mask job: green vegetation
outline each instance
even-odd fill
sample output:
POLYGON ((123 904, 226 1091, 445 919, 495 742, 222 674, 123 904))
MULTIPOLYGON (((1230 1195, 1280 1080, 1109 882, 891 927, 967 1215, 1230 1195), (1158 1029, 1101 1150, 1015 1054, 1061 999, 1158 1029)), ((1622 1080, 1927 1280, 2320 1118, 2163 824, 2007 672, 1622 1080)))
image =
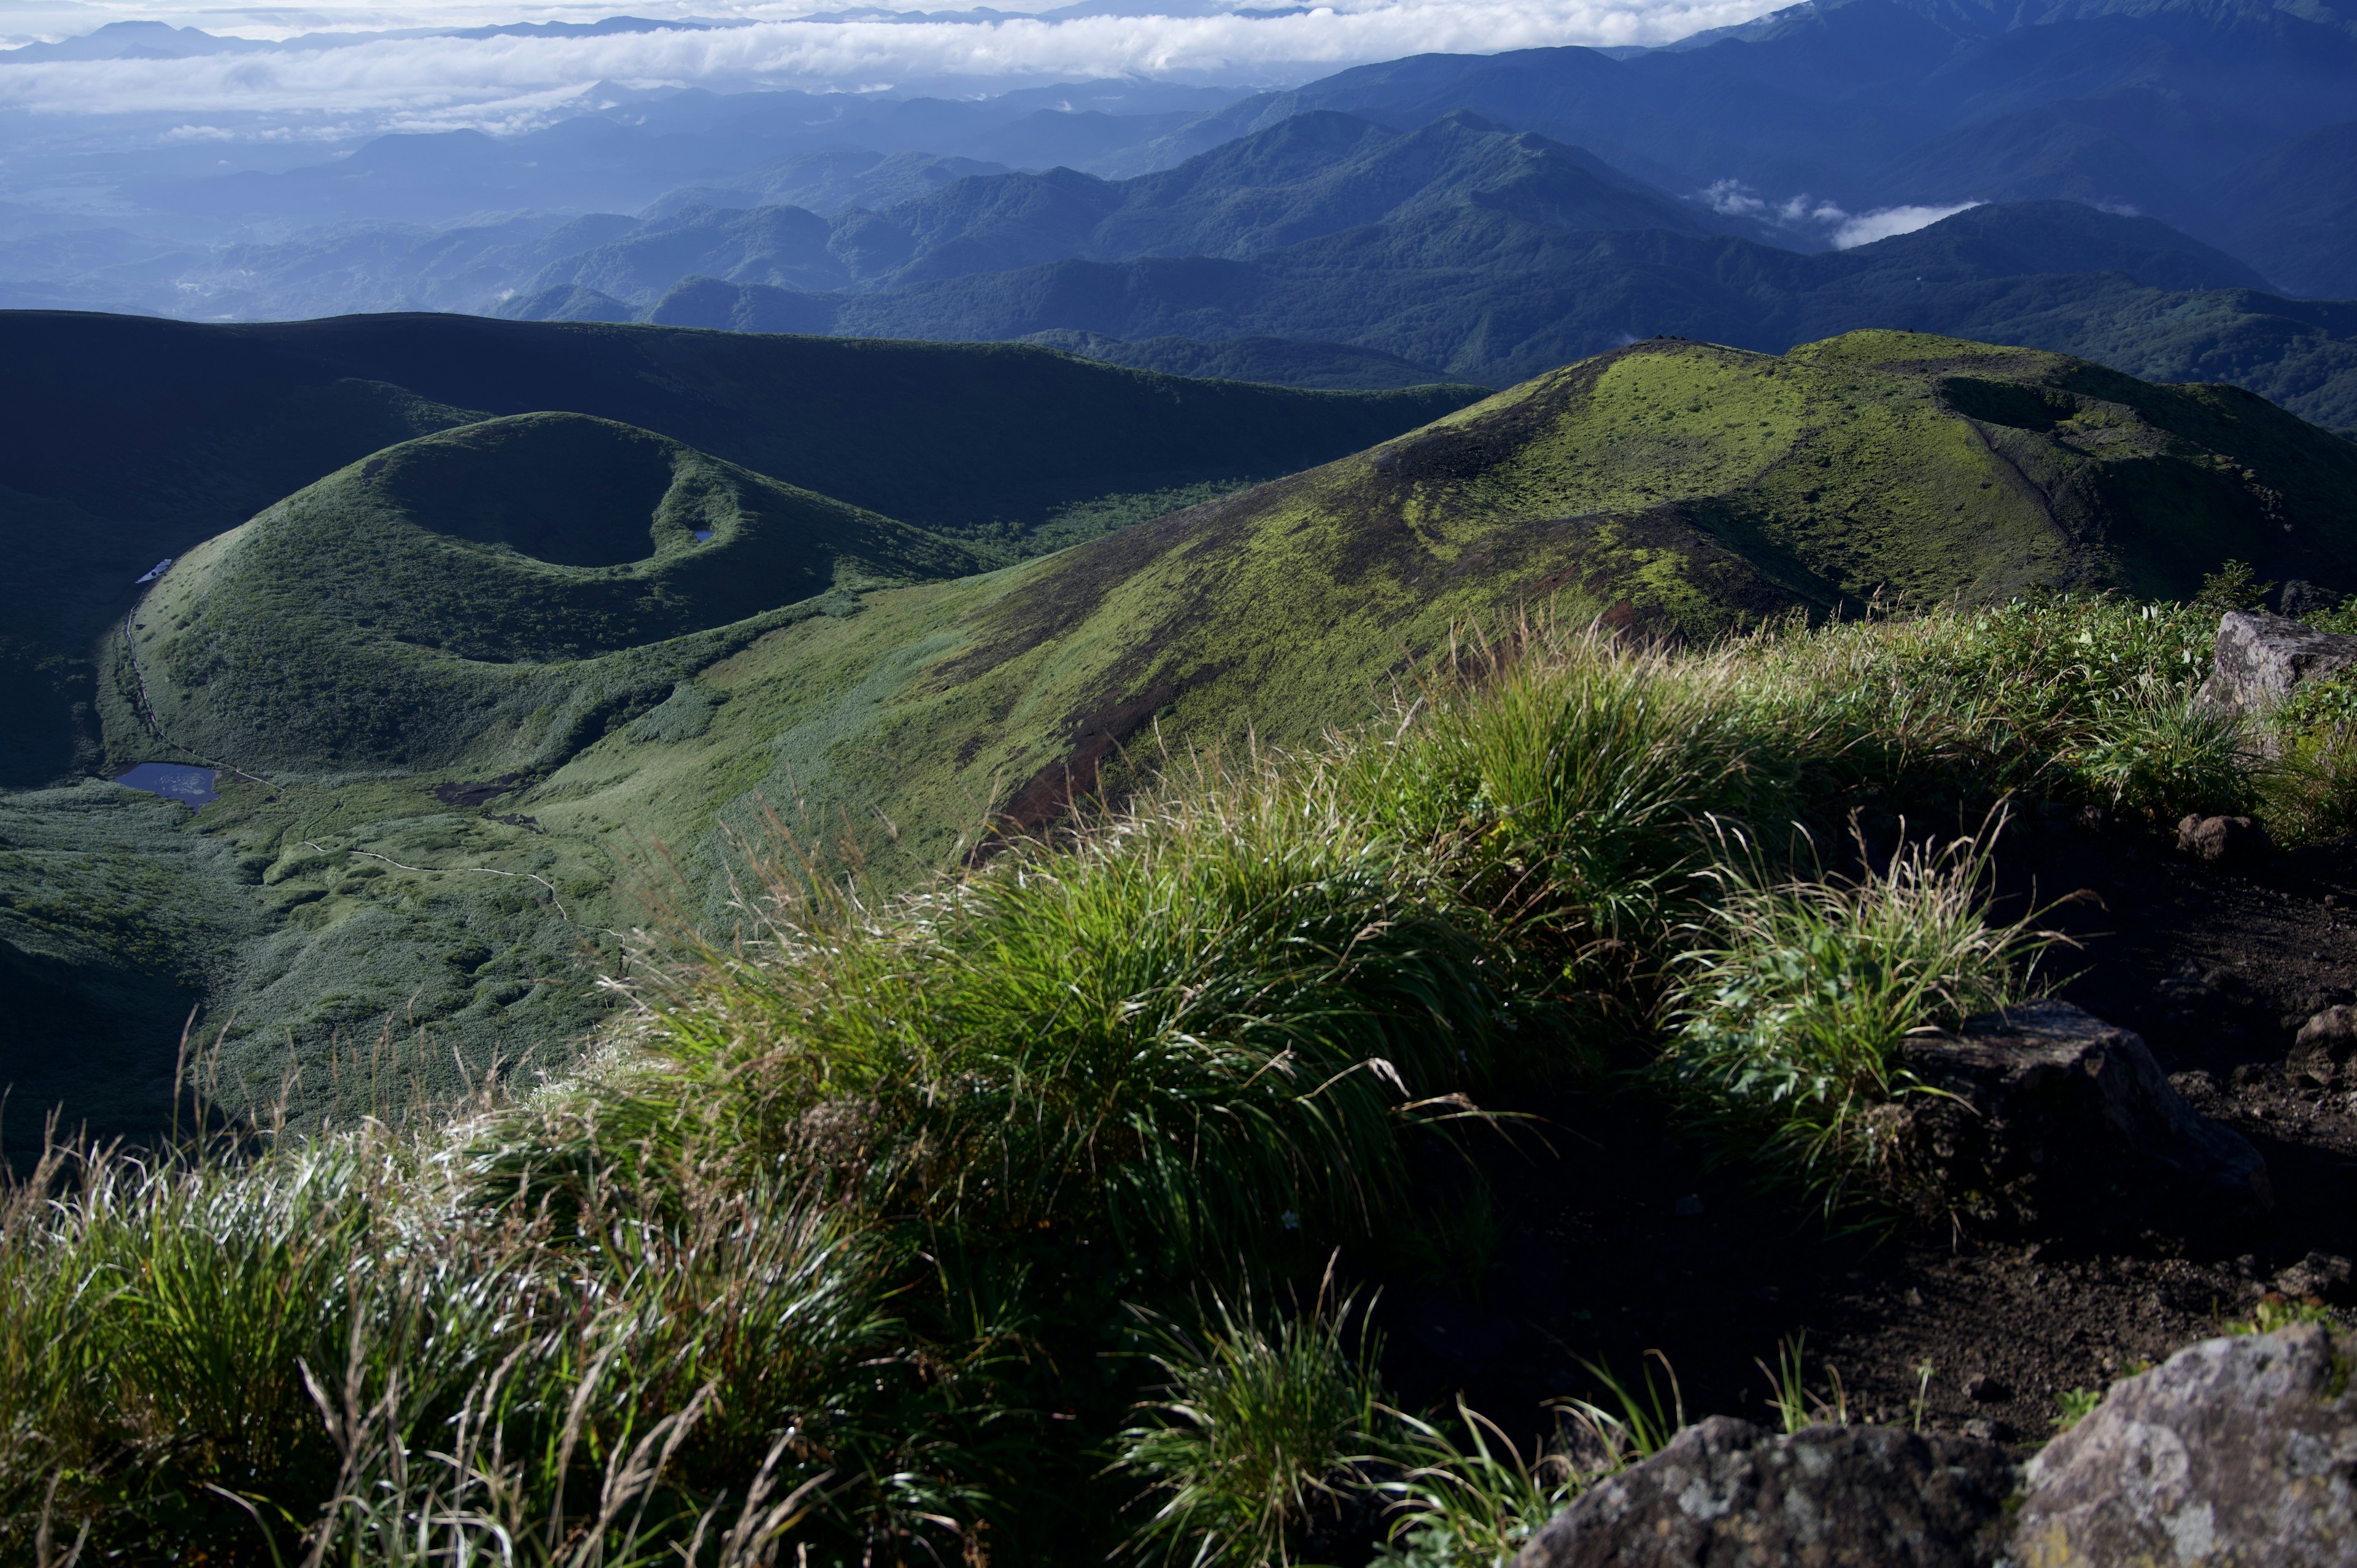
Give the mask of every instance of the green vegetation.
MULTIPOLYGON (((188 554, 145 602, 98 704, 111 756, 180 755, 159 744, 138 715, 141 682, 164 735, 256 777, 222 776, 222 798, 180 830, 210 869, 168 899, 172 918, 244 932, 215 953, 199 992, 142 1014, 148 1082, 160 1084, 178 1023, 200 993, 224 1099, 307 1118, 460 1092, 468 1076, 558 1068, 593 1030, 610 995, 592 982, 653 901, 722 932, 746 884, 744 846, 783 822, 818 865, 918 885, 1006 838, 1059 821, 1074 800, 1121 800, 1173 759, 1240 761, 1374 717, 1391 691, 1446 658, 1458 627, 1510 625, 1527 607, 1697 642, 1795 611, 1852 617, 1875 601, 1923 605, 2056 587, 2191 594, 2223 556, 2259 562, 2267 575, 2344 585, 2357 452, 2265 406, 2212 389, 2154 389, 2048 354, 1863 333, 1780 357, 1646 342, 1530 383, 1366 453, 1238 495, 1222 483, 1159 490, 1136 508, 1199 503, 1052 555, 931 583, 877 585, 965 569, 996 546, 971 532, 917 530, 742 470, 642 431, 564 416, 506 418, 387 448, 188 554), (526 538, 532 517, 565 519, 569 544, 526 538), (544 558, 588 547, 609 564, 544 558)), ((1998 617, 1962 621, 1933 644, 1875 643, 1871 667, 1823 671, 1857 692, 1862 734, 1895 690, 1982 792, 2043 787, 2054 768, 2107 802, 2245 800, 2232 736, 2189 710, 2182 672, 2205 654, 2209 626, 2172 615, 2092 623, 1998 617), (1984 666, 1962 684, 1943 673, 1971 646, 1984 666), (2007 749, 2004 722, 2031 723, 2034 750, 2007 749), (1976 682, 2010 682, 2001 716, 1976 682), (2049 636, 2089 639, 2058 664, 2049 636)), ((1618 883, 1615 857, 1659 852, 1658 832, 1631 797, 1610 834, 1594 823, 1519 820, 1488 874, 1508 883, 1540 853, 1590 865, 1605 918, 1649 928, 1682 872, 1655 860, 1661 892, 1618 883)), ((1725 716, 1696 697, 1704 719, 1642 788, 1673 798, 1723 755, 1725 716)), ((0 937, 45 954, 136 967, 107 929, 70 947, 1 913, 0 937)), ((2328 784, 2341 748, 2295 747, 2322 782, 2293 789, 2270 774, 2279 817, 2357 797, 2328 784)), ((1749 755, 1724 785, 1738 815, 1792 786, 1749 755)), ((1049 516, 1040 531, 1087 532, 1128 503, 1094 492, 1049 516)), ((1451 770, 1487 750, 1539 766, 1527 733, 1469 736, 1451 770)), ((1676 715, 1649 707, 1639 720, 1607 692, 1584 723, 1655 725, 1676 715)), ((1819 765, 1843 789, 1871 768, 1861 753, 1819 765)), ((11 1104, 11 1147, 38 1136, 38 1114, 11 1104)), ((1815 645, 1825 659, 1866 657, 1836 638, 1815 645)))
MULTIPOLYGON (((0 1220, 0 1524, 15 1550, 40 1531, 137 1560, 379 1562, 394 1536, 437 1561, 507 1540, 517 1561, 852 1562, 965 1553, 998 1561, 1297 1562, 1339 1533, 1387 1533, 1409 1563, 1488 1563, 1586 1478, 1567 1459, 1522 1452, 1476 1418, 1397 1412, 1381 1399, 1352 1286, 1397 1226, 1415 1160, 1514 1110, 1536 1082, 1661 1097, 1763 1182, 1791 1179, 1791 1158, 1756 1136, 1742 1078, 1788 1072, 1812 1041, 1857 1041, 1939 1020, 2018 983, 2018 942, 1975 904, 1979 847, 1909 849, 1905 823, 1981 818, 2004 798, 2105 802, 2168 822, 2206 774, 2107 772, 2086 759, 2115 712, 2202 680, 2201 612, 2109 598, 2048 597, 1812 628, 1792 618, 1738 640, 1674 650, 1541 627, 1431 669, 1394 715, 1305 748, 1200 761, 1124 811, 903 894, 831 873, 777 841, 740 860, 734 934, 683 911, 638 940, 616 983, 630 1005, 587 1063, 522 1093, 489 1087, 402 1132, 382 1123, 146 1162, 54 1156, 0 1220), (1849 822, 1900 845, 1895 869, 1814 865, 1849 822), (1846 967, 1790 990, 1779 953, 1846 967), (1770 983, 1745 995, 1694 977, 1741 969, 1770 983), (1731 880, 1753 890, 1732 923, 1713 920, 1731 880), (1714 1071, 1681 1071, 1694 1040, 1711 1043, 1714 1071)), ((1676 1395, 1598 1377, 1607 1453, 1641 1454, 1675 1423, 1676 1395)), ((1804 1178, 1874 1207, 1869 1142, 1833 1137, 1804 1178)), ((1864 1071, 1839 1085, 1859 1113, 1906 1090, 1864 1071)), ((1792 1346, 1779 1393, 1814 1413, 1792 1346)))
POLYGON ((951 542, 724 464, 649 433, 576 414, 540 414, 485 422, 392 447, 314 485, 188 553, 139 607, 107 695, 146 706, 146 723, 118 723, 119 744, 145 750, 159 734, 188 756, 229 757, 246 769, 474 767, 488 774, 548 770, 617 721, 755 638, 812 613, 853 613, 860 588, 972 574, 977 558, 951 542))
POLYGON ((2041 941, 2026 922, 1992 927, 1980 906, 1991 845, 1983 839, 1959 839, 1943 847, 1902 846, 1880 871, 1869 869, 1853 881, 1777 883, 1739 874, 1721 875, 1709 918, 1669 995, 1672 1034, 1662 1065, 1714 1125, 1711 1133, 1787 1169, 1796 1180, 1835 1184, 1853 1171, 1873 1179, 1882 1156, 1872 1113, 1910 1091, 1930 1092, 1905 1069, 1900 1047, 1910 1031, 1929 1025, 1946 1026, 2028 998, 2041 941))
POLYGON ((657 840, 698 845, 718 804, 755 788, 777 736, 717 727, 744 749, 706 776, 720 690, 697 672, 796 618, 851 615, 878 585, 1012 561, 1353 450, 1463 404, 1477 390, 1317 394, 1152 376, 1019 346, 870 345, 442 317, 382 317, 221 328, 134 318, 10 313, 0 323, 12 366, 46 391, 0 434, 0 509, 20 546, 0 598, 0 783, 31 787, 150 758, 243 767, 196 822, 174 806, 121 810, 122 790, 17 791, 0 800, 13 856, 0 883, 0 1009, 26 1024, 0 1044, 7 1149, 25 1155, 53 1103, 98 1129, 135 1133, 157 1124, 183 1022, 204 1004, 195 1038, 232 1103, 350 1112, 458 1093, 466 1076, 572 1057, 604 1008, 589 982, 640 914, 629 891, 657 840), (514 791, 613 731, 627 732, 658 790, 585 834, 565 832, 514 791), (132 581, 167 555, 183 558, 153 596, 132 581), (155 882, 124 904, 105 888, 155 882))

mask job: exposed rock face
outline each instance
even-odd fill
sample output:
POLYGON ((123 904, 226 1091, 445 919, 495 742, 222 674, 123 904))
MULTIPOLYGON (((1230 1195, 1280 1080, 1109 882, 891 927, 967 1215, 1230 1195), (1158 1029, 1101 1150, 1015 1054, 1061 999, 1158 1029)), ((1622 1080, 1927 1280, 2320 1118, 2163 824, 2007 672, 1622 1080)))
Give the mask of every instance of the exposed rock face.
POLYGON ((2213 672, 2200 693, 2200 702, 2215 711, 2255 717, 2280 703, 2302 682, 2325 679, 2357 667, 2357 637, 2318 632, 2298 622, 2263 612, 2229 611, 2222 618, 2214 645, 2213 672))
POLYGON ((1920 1036, 1904 1047, 1910 1068, 1942 1094, 1910 1096, 1879 1114, 1890 1154, 1886 1167, 1900 1197, 1928 1213, 1947 1210, 2005 1225, 2055 1219, 2076 1205, 2115 1208, 2114 1189, 2130 1182, 2154 1219, 2192 1224, 2265 1212, 2273 1202, 2265 1160, 2242 1136, 2195 1112, 2169 1082, 2141 1038, 2063 1002, 2045 1002, 1973 1018, 1960 1033, 1920 1036))
POLYGON ((2349 1364, 2357 1342, 2335 1340, 2320 1325, 2300 1325, 2268 1335, 2210 1340, 2181 1351, 2159 1369, 2115 1385, 2096 1409, 2033 1459, 2010 1556, 2017 1568, 2111 1568, 2115 1565, 2201 1563, 2206 1568, 2342 1568, 2357 1559, 2357 1394, 2350 1390, 2349 1364))
POLYGON ((2274 846, 2264 828, 2246 816, 2204 817, 2187 815, 2179 825, 2178 846, 2182 851, 2210 864, 2244 864, 2259 859, 2272 852, 2274 846))
POLYGON ((2029 1462, 2016 1508, 2015 1476, 1996 1446, 1975 1439, 1878 1427, 1817 1427, 1785 1437, 1724 1416, 1687 1428, 1653 1457, 1587 1490, 1525 1544, 1513 1568, 2344 1568, 2357 1561, 2357 1338, 2304 1324, 2266 1335, 2212 1339, 2182 1350, 2158 1369, 2113 1385, 2097 1408, 2029 1462))
POLYGON ((1652 1457, 1586 1492, 1525 1544, 1514 1568, 1782 1568, 1789 1563, 1831 1568, 1979 1568, 1996 1562, 2003 1543, 2003 1509, 2015 1477, 2000 1449, 1969 1438, 1869 1426, 1819 1426, 1786 1437, 1731 1417, 1713 1417, 1685 1430, 1652 1457))

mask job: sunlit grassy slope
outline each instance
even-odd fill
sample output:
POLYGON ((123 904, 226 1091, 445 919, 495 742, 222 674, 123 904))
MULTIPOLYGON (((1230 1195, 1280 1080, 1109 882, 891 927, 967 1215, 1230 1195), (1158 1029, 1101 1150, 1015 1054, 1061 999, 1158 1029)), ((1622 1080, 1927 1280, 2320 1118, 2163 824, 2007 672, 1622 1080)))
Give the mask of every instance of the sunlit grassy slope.
MULTIPOLYGON (((726 929, 731 832, 765 832, 771 813, 823 861, 852 842, 881 881, 901 886, 968 857, 994 832, 1040 827, 1092 789, 1116 795, 1169 750, 1296 742, 1368 717, 1465 623, 1495 623, 1533 606, 1700 640, 1783 611, 1853 612, 1872 599, 1995 598, 2045 585, 2182 594, 2225 558, 2357 589, 2357 448, 2232 390, 2156 387, 2051 354, 1876 331, 1765 356, 1678 340, 1646 341, 1548 375, 1351 456, 1040 558, 954 578, 956 545, 614 425, 522 419, 425 439, 348 470, 197 553, 143 611, 139 666, 167 733, 205 736, 270 785, 233 779, 194 827, 251 880, 220 887, 221 906, 261 911, 236 977, 206 992, 239 1081, 273 1086, 299 1061, 298 1109, 323 1110, 409 1079, 331 1078, 323 1066, 339 1030, 347 1064, 390 1015, 405 1067, 432 1079, 503 1051, 561 1058, 597 1015, 586 980, 640 914, 624 889, 682 876, 690 907, 726 929), (522 473, 587 432, 637 480, 600 480, 563 513, 587 533, 609 502, 636 560, 551 561, 533 485, 502 502, 439 477, 511 451, 522 473), (778 608, 720 623, 738 603, 694 572, 712 559, 741 562, 778 608), (676 532, 691 499, 725 524, 705 546, 676 532), (439 585, 382 600, 371 586, 408 572, 439 585), (488 801, 447 785, 510 785, 488 801)), ((110 748, 140 748, 122 659, 107 681, 110 748)))
POLYGON ((765 802, 823 843, 850 829, 894 875, 911 875, 969 849, 994 817, 1037 827, 1110 767, 1115 783, 1159 747, 1293 741, 1366 715, 1458 626, 1537 604, 1702 639, 1787 609, 1855 612, 1871 599, 1996 598, 2043 585, 2183 594, 2227 556, 2335 585, 2357 587, 2357 450, 2243 393, 2155 387, 2056 356, 1897 333, 1861 333, 1770 358, 1687 342, 1647 342, 1544 377, 1368 452, 1017 568, 966 582, 870 595, 859 618, 808 621, 761 638, 698 678, 717 705, 709 727, 687 741, 647 743, 621 731, 582 753, 531 797, 585 836, 662 821, 675 843, 707 813, 748 825, 765 802))

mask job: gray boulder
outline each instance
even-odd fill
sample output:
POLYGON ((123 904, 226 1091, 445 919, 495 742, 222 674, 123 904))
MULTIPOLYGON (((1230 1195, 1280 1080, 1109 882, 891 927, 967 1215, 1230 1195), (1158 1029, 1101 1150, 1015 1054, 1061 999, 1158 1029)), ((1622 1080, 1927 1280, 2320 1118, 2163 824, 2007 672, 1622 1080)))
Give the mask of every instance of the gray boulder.
POLYGON ((1514 1568, 1780 1568, 1792 1563, 1821 1568, 1979 1568, 1996 1563, 2004 1541, 2003 1511, 2014 1483, 2013 1470, 1997 1446, 1973 1439, 1872 1426, 1820 1426, 1785 1436, 1733 1418, 1713 1417, 1682 1432, 1652 1458, 1591 1487, 1529 1541, 1514 1561, 1514 1568))
POLYGON ((2115 1191, 2130 1192, 2147 1207, 2146 1222, 2202 1223, 2263 1214, 2273 1206, 2264 1158, 2240 1135, 2194 1111, 2169 1083, 2141 1037, 2065 1003, 2050 1000, 1972 1018, 1958 1034, 1927 1033, 1902 1047, 1906 1066, 1935 1093, 1906 1096, 1877 1113, 1875 1132, 1883 1143, 1882 1172, 1893 1196, 1930 1217, 1953 1214, 2004 1225, 2065 1219, 2074 1206, 2111 1215, 2124 1207, 2115 1191))
POLYGON ((2016 1568, 2104 1568, 2130 1564, 2202 1564, 2206 1568, 2343 1568, 2357 1560, 2357 1399, 2348 1371, 2357 1341, 2336 1340, 2321 1325, 2299 1325, 2267 1335, 2208 1340, 2185 1349, 2154 1370, 2114 1385, 2096 1409, 2033 1459, 2010 1554, 2016 1568))
POLYGON ((2199 701, 2211 711, 2256 718, 2282 703, 2301 683, 2328 678, 2357 667, 2357 637, 2319 632, 2294 620, 2263 612, 2229 611, 2222 618, 2214 642, 2213 672, 2200 693, 2199 701))
POLYGON ((2346 1069, 2353 1055, 2357 1055, 2357 1007, 2343 1004, 2328 1007, 2310 1016, 2299 1029, 2286 1067, 2296 1079, 2330 1088, 2346 1069))

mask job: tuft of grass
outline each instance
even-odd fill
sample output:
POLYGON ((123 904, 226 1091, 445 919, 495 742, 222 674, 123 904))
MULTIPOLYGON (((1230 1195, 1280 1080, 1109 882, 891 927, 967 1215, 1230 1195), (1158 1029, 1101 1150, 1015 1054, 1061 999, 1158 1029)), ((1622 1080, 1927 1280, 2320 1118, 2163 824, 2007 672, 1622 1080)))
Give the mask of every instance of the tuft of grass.
POLYGON ((1764 1361, 1755 1361, 1770 1382, 1770 1401, 1776 1410, 1783 1431, 1789 1434, 1820 1424, 1847 1425, 1850 1418, 1837 1369, 1828 1368, 1830 1393, 1821 1396, 1807 1388, 1803 1368, 1805 1333, 1788 1338, 1779 1346, 1776 1368, 1770 1369, 1764 1361))
POLYGON ((2059 1413, 2051 1420, 2051 1424, 2059 1431, 2067 1431, 2093 1412, 2104 1397, 2104 1391, 2075 1387, 2056 1395, 2059 1413))
POLYGON ((1703 823, 1710 812, 1749 807, 1758 762, 1718 664, 1620 645, 1595 629, 1566 635, 1524 626, 1513 639, 1459 648, 1394 735, 1354 750, 1342 785, 1361 811, 1398 838, 1436 844, 1458 894, 1513 925, 1517 941, 1576 954, 1600 947, 1624 950, 1655 937, 1709 856, 1703 823))
POLYGON ((1327 789, 1293 789, 1265 768, 1135 811, 1068 846, 1020 845, 959 884, 882 908, 806 897, 782 881, 759 907, 765 941, 727 950, 707 945, 642 987, 645 1044, 733 1109, 730 1137, 771 1155, 802 1147, 816 1121, 846 1117, 873 1134, 866 1175, 888 1207, 979 1234, 1108 1234, 1127 1255, 1176 1268, 1255 1252, 1285 1234, 1286 1214, 1353 1228, 1399 1194, 1406 1129, 1465 1112, 1510 1019, 1474 910, 1445 906, 1410 850, 1371 832, 1327 789))
POLYGON ((2083 738, 2061 753, 2059 760, 2109 805, 2141 811, 2159 821, 2173 810, 2208 814, 2233 814, 2248 810, 2254 800, 2254 755, 2240 716, 2206 710, 2189 695, 2163 690, 2108 706, 2096 715, 2083 738))
POLYGON ((1777 880, 1756 867, 1723 866, 1718 909, 1691 931, 1696 944, 1683 955, 1668 1002, 1669 1036, 1653 1069, 1655 1078, 1722 1148, 1838 1204, 1883 1157, 1871 1112, 1904 1095, 1931 1091, 1906 1069, 1900 1047, 1909 1035, 2033 995, 2038 959, 2054 939, 2024 920, 2000 924, 1987 916, 1983 893, 2001 816, 1975 835, 1939 845, 1904 843, 1878 871, 1862 839, 1857 850, 1868 867, 1855 876, 1777 880))
POLYGON ((21 1545, 57 1515, 106 1555, 322 1563, 450 1562, 498 1547, 493 1560, 533 1564, 646 1562, 698 1534, 754 1563, 785 1533, 820 1552, 936 1535, 978 1505, 942 1436, 957 1426, 960 1369, 942 1353, 922 1356, 884 1310, 898 1256, 847 1215, 771 1181, 718 1183, 673 1170, 667 1206, 608 1188, 560 1226, 527 1206, 486 1211, 436 1173, 436 1150, 378 1131, 292 1145, 235 1166, 203 1158, 139 1162, 102 1152, 50 1165, 13 1193, 0 1259, 9 1289, 0 1310, 0 1402, 11 1423, 0 1446, 0 1541, 21 1545))
POLYGON ((1363 1487, 1361 1455, 1372 1439, 1382 1409, 1374 1364, 1381 1348, 1361 1321, 1352 1334, 1353 1302, 1265 1325, 1248 1304, 1233 1309, 1216 1296, 1202 1328, 1191 1334, 1159 1316, 1144 1315, 1148 1355, 1166 1380, 1139 1410, 1141 1420, 1121 1434, 1114 1470, 1147 1487, 1137 1506, 1154 1506, 1122 1550, 1132 1562, 1185 1563, 1191 1568, 1249 1568, 1296 1562, 1295 1551, 1316 1524, 1338 1518, 1363 1487))
POLYGON ((1466 1441, 1462 1447, 1445 1426, 1394 1412, 1399 1434, 1390 1444, 1388 1457, 1405 1467, 1397 1478, 1377 1484, 1393 1518, 1378 1561, 1403 1568, 1504 1568, 1531 1537, 1577 1496, 1588 1478, 1566 1454, 1537 1449, 1528 1460, 1495 1423, 1467 1406, 1460 1397, 1456 1411, 1466 1441))

